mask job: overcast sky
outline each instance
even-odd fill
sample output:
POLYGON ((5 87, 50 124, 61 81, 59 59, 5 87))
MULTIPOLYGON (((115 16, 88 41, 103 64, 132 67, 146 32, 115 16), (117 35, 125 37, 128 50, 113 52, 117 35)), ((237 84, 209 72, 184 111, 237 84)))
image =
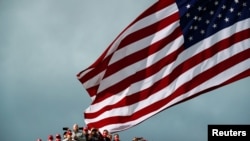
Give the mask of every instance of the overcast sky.
MULTIPOLYGON (((35 141, 38 137, 46 141, 49 134, 63 133, 62 127, 66 126, 71 128, 74 123, 84 126, 83 113, 90 103, 90 99, 85 90, 77 79, 76 74, 93 63, 106 48, 124 28, 136 18, 136 17, 157 0, 41 0, 0 0, 0 92, 1 96, 0 101, 0 130, 1 140, 16 141, 35 141)), ((176 141, 202 141, 207 140, 207 124, 250 124, 250 106, 249 102, 250 96, 250 77, 240 81, 210 92, 170 108, 158 114, 136 126, 125 131, 119 132, 122 141, 130 141, 135 136, 141 136, 151 141, 163 140, 176 141)))

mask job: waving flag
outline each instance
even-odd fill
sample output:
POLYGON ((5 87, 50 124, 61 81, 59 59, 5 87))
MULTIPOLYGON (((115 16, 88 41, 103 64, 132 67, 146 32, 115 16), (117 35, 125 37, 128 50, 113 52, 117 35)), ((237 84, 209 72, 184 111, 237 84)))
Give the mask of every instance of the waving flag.
POLYGON ((160 0, 151 6, 140 15, 129 25, 124 29, 99 58, 96 62, 84 70, 78 73, 77 77, 86 89, 92 100, 91 105, 85 110, 84 115, 86 124, 90 127, 95 127, 101 129, 107 129, 111 132, 116 132, 128 129, 144 121, 154 115, 174 105, 195 97, 206 92, 250 76, 250 0, 179 0, 175 1, 171 0, 160 0))

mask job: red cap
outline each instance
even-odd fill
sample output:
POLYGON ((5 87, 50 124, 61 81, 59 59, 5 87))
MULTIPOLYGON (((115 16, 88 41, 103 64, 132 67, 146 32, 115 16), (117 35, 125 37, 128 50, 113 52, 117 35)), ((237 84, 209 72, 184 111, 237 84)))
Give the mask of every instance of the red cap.
POLYGON ((84 129, 82 130, 87 131, 88 129, 88 127, 84 127, 84 129))
POLYGON ((48 138, 49 140, 53 140, 53 135, 49 135, 48 138))
POLYGON ((72 132, 71 131, 67 131, 67 135, 72 135, 72 132))
POLYGON ((61 139, 61 135, 60 134, 56 134, 55 138, 56 136, 56 139, 61 139))

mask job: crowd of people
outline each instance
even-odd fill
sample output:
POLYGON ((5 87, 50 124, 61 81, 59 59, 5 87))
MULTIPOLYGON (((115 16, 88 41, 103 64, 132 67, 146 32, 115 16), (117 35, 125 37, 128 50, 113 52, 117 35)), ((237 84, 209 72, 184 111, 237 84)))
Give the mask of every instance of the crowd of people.
MULTIPOLYGON (((48 136, 48 140, 46 141, 121 141, 118 133, 112 134, 110 134, 108 130, 104 130, 101 132, 96 128, 92 128, 90 129, 86 127, 85 128, 81 128, 77 125, 79 124, 74 124, 72 129, 68 128, 69 127, 63 128, 64 132, 61 136, 61 134, 56 134, 55 136, 51 135, 48 136)), ((135 137, 131 140, 134 141, 147 141, 141 137, 135 137)), ((42 141, 42 139, 38 138, 37 141, 42 141)))

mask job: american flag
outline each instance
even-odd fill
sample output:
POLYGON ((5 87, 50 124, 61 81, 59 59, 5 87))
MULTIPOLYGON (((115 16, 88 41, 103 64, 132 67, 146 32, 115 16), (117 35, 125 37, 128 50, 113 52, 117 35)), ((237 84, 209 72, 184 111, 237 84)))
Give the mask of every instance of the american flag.
POLYGON ((96 61, 90 66, 76 75, 89 94, 92 100, 91 105, 84 111, 84 116, 87 126, 101 129, 108 129, 111 133, 128 129, 142 122, 156 114, 172 106, 214 89, 250 76, 250 0, 159 0, 147 9, 125 28, 96 61))

